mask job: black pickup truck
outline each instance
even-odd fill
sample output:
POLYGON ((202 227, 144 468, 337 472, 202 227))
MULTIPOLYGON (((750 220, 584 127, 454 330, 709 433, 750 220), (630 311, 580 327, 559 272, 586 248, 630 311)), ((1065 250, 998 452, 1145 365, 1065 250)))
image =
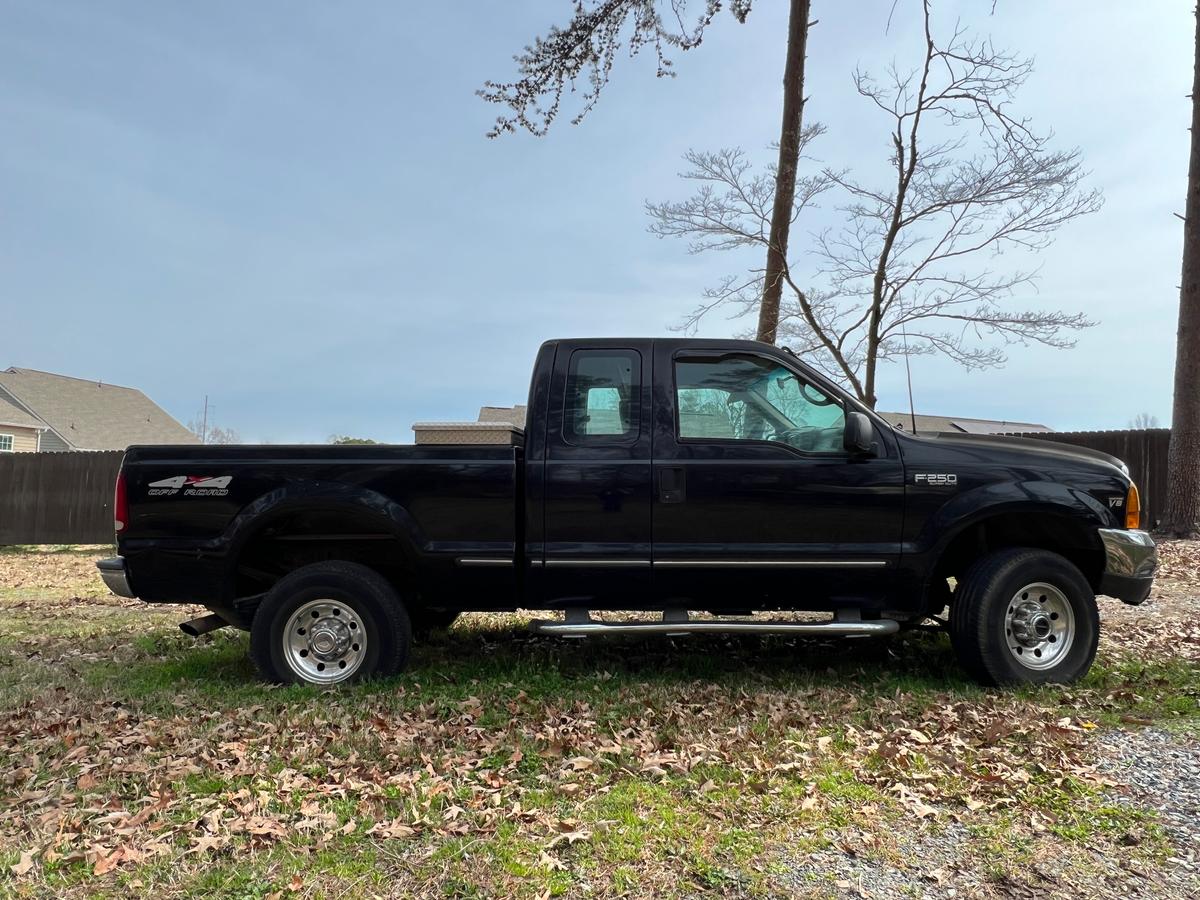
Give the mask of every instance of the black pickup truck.
POLYGON ((673 339, 552 340, 541 347, 533 371, 526 428, 500 446, 141 446, 128 449, 118 479, 115 502, 118 557, 97 563, 112 591, 148 601, 201 603, 212 614, 182 625, 192 635, 230 624, 250 631, 250 654, 269 680, 326 684, 394 673, 406 664, 413 635, 450 624, 461 611, 548 609, 561 614, 531 623, 540 632, 572 636, 611 632, 769 631, 801 634, 884 635, 930 620, 945 625, 963 668, 984 683, 1068 682, 1083 676, 1095 656, 1099 627, 1096 593, 1139 605, 1149 594, 1156 564, 1155 544, 1140 527, 1139 495, 1122 461, 1093 451, 1019 438, 906 435, 784 349, 751 341, 673 339), (645 610, 662 614, 639 620, 595 620, 590 610, 645 610), (763 611, 817 611, 828 617, 763 618, 763 611))

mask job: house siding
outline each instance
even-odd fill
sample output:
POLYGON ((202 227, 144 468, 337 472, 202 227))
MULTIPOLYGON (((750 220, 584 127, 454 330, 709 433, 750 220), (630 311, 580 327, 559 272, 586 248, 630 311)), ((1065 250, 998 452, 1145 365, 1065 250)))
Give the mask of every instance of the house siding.
POLYGON ((36 429, 17 426, 11 426, 0 424, 0 435, 11 435, 13 439, 13 452, 36 452, 38 448, 38 433, 36 429))
POLYGON ((46 430, 42 435, 39 451, 45 452, 64 451, 71 451, 73 448, 52 431, 46 430))

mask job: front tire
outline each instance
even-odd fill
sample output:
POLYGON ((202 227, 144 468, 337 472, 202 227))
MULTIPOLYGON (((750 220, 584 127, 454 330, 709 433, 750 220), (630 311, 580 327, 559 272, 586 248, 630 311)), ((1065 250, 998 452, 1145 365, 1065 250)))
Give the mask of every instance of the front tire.
POLYGON ((954 592, 950 620, 951 640, 960 664, 979 682, 990 685, 1030 683, 1072 683, 1083 677, 1094 662, 1099 636, 1099 616, 1094 592, 1077 566, 1054 552, 1027 548, 1009 548, 982 557, 971 566, 954 592))
POLYGON ((335 561, 312 564, 291 572, 272 587, 257 610, 251 625, 250 655, 264 678, 277 683, 304 683, 327 686, 391 675, 405 667, 411 646, 411 626, 403 604, 390 584, 374 570, 356 563, 335 561))

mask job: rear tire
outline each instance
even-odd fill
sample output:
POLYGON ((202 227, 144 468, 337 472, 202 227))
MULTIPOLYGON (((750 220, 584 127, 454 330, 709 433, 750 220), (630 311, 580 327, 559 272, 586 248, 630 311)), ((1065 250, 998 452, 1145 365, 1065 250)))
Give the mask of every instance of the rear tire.
POLYGON ((408 659, 411 643, 411 627, 405 608, 391 585, 374 570, 356 563, 334 561, 312 564, 291 572, 272 587, 257 610, 251 625, 250 655, 264 678, 277 683, 305 683, 328 686, 391 675, 403 669, 408 659))
POLYGON ((1099 634, 1099 614, 1093 590, 1079 569, 1066 558, 1050 551, 1027 548, 1011 548, 994 552, 973 563, 954 591, 950 619, 951 641, 961 666, 977 681, 989 685, 1032 683, 1072 683, 1086 675, 1095 657, 1099 634))

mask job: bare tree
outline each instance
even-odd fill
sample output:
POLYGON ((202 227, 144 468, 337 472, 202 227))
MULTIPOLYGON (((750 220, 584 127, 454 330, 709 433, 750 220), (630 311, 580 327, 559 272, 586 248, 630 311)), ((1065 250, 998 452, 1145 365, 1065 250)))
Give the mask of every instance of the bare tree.
MULTIPOLYGON (((687 200, 645 204, 651 220, 649 231, 658 236, 688 239, 690 253, 751 247, 772 249, 775 245, 771 237, 777 193, 777 167, 758 172, 741 148, 709 152, 689 151, 683 158, 690 168, 680 176, 697 184, 696 192, 687 200)), ((753 269, 741 277, 727 276, 718 287, 706 291, 704 302, 688 319, 684 327, 691 330, 708 312, 731 303, 739 316, 751 312, 759 302, 767 276, 764 269, 753 269)), ((788 228, 822 195, 835 186, 833 179, 819 171, 812 175, 792 178, 792 199, 785 209, 788 228)), ((796 139, 796 159, 803 158, 809 145, 825 131, 820 124, 803 127, 796 139)), ((790 266, 782 256, 781 284, 790 281, 790 266)), ((808 302, 807 294, 799 296, 796 301, 808 302)))
POLYGON ((373 439, 356 437, 344 435, 333 434, 329 436, 328 443, 335 445, 376 445, 379 443, 373 439))
MULTIPOLYGON (((1009 310, 1004 302, 1034 282, 1036 271, 993 268, 989 259, 1006 250, 1037 251, 1048 245, 1059 226, 1102 205, 1098 191, 1084 189, 1079 150, 1052 150, 1049 138, 1009 111, 1010 101, 1031 72, 1031 63, 957 29, 943 46, 933 38, 929 3, 923 3, 924 43, 920 66, 908 72, 893 65, 882 81, 856 70, 854 86, 887 120, 891 182, 878 187, 849 173, 827 168, 799 181, 791 212, 793 221, 819 196, 836 187, 842 199, 843 225, 816 236, 819 263, 810 288, 788 262, 781 273, 787 292, 781 305, 780 334, 874 407, 879 363, 901 355, 943 354, 970 369, 1004 364, 1004 344, 1035 342, 1058 348, 1074 345, 1067 332, 1092 325, 1082 314, 1042 310, 1009 310)), ((700 191, 687 201, 648 204, 652 234, 689 238, 692 251, 769 245, 769 223, 762 202, 762 179, 739 150, 685 156, 691 167, 682 177, 700 181, 700 191)), ((766 273, 752 269, 743 277, 725 279, 683 323, 689 329, 719 306, 741 316, 753 310, 766 273)), ((821 129, 807 126, 802 152, 821 129)))
POLYGON ((231 428, 226 428, 215 425, 198 415, 187 423, 187 428, 200 439, 203 444, 210 445, 220 445, 237 444, 241 442, 241 438, 238 432, 231 428))
POLYGON ((1184 222, 1184 241, 1181 279, 1171 436, 1168 458, 1168 492, 1162 530, 1173 536, 1200 536, 1200 11, 1198 11, 1192 101, 1191 139, 1187 193, 1184 222))
POLYGON ((1131 430, 1141 430, 1156 429, 1161 427, 1158 418, 1154 415, 1147 412, 1143 412, 1138 414, 1128 422, 1128 428, 1131 430))
POLYGON ((756 334, 758 340, 775 344, 778 333, 782 292, 787 261, 790 230, 793 217, 797 176, 803 138, 803 95, 804 69, 809 21, 809 0, 791 0, 788 45, 784 78, 784 97, 778 159, 775 170, 775 188, 767 251, 766 266, 756 334))
MULTIPOLYGON (((515 57, 520 77, 515 82, 487 82, 477 93, 483 100, 509 107, 511 113, 499 116, 488 136, 495 137, 521 129, 537 136, 545 136, 560 111, 564 93, 575 93, 578 80, 586 79, 587 86, 581 94, 582 107, 570 121, 578 125, 595 105, 608 82, 618 53, 627 45, 631 58, 649 46, 656 55, 658 77, 674 77, 673 64, 667 54, 672 50, 688 51, 700 46, 705 32, 727 0, 704 0, 704 10, 689 24, 685 22, 688 0, 670 0, 666 16, 659 7, 663 0, 573 0, 573 16, 564 29, 552 25, 545 36, 538 36, 515 57)), ((739 22, 745 22, 753 0, 728 0, 729 10, 739 22)))
MULTIPOLYGON (((668 16, 660 7, 666 4, 661 0, 574 0, 574 14, 565 28, 552 27, 514 58, 521 78, 505 83, 488 81, 478 93, 486 101, 507 106, 511 113, 500 116, 487 136, 492 137, 522 129, 536 136, 544 136, 560 111, 564 93, 574 93, 576 82, 586 78, 581 110, 570 120, 577 125, 593 107, 609 78, 618 52, 628 43, 630 57, 650 46, 657 56, 657 77, 674 77, 668 50, 686 51, 701 45, 704 33, 725 4, 725 0, 705 0, 704 9, 689 26, 685 20, 688 0, 670 0, 668 16)), ((804 70, 811 0, 791 0, 783 86, 782 120, 772 196, 766 203, 772 214, 766 244, 766 276, 760 280, 758 339, 774 343, 777 334, 798 165, 801 147, 804 70)), ((728 0, 729 11, 744 24, 753 0, 728 0)))

